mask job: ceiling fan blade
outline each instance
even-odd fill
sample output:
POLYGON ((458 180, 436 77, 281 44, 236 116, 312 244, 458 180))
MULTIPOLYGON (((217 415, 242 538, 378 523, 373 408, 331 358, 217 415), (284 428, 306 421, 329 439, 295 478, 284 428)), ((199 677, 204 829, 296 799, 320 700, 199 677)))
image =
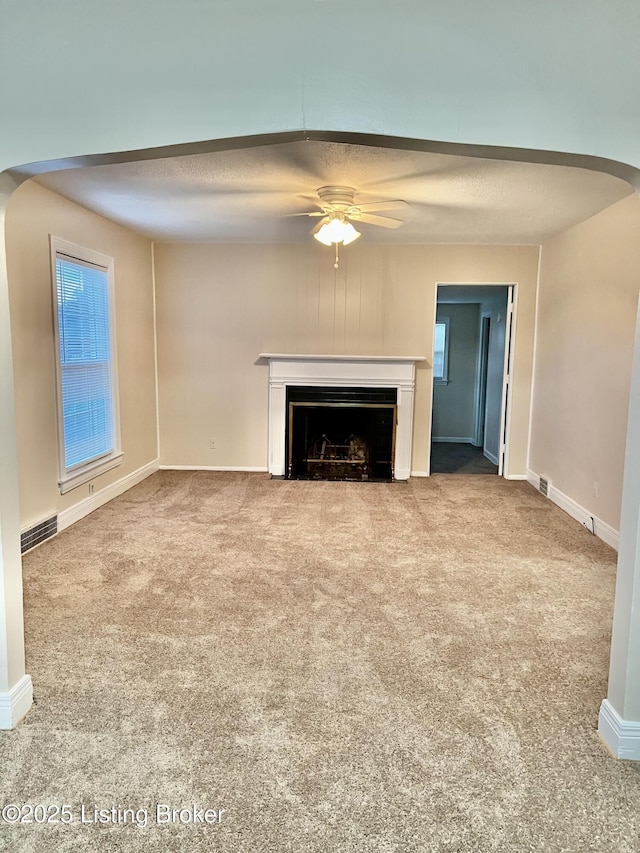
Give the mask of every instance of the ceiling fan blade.
POLYGON ((388 217, 379 216, 372 214, 365 213, 359 216, 353 217, 347 214, 347 219, 353 219, 354 222, 362 222, 378 226, 389 228, 397 228, 404 224, 402 220, 399 220, 388 217))
POLYGON ((362 204, 355 204, 356 207, 363 211, 377 211, 398 209, 410 206, 406 201, 398 199, 396 200, 392 200, 376 202, 370 202, 362 204))
POLYGON ((315 211, 313 212, 305 212, 286 214, 289 216, 297 216, 318 217, 325 217, 326 213, 322 211, 315 211))

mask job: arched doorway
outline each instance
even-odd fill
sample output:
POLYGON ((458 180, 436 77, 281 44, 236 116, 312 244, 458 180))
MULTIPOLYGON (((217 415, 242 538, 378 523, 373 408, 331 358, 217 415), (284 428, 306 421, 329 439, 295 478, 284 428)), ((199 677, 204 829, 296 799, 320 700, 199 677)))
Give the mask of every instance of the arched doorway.
MULTIPOLYGON (((406 141, 402 142, 394 139, 393 141, 394 145, 415 145, 421 150, 442 150, 445 148, 450 151, 451 146, 439 146, 432 143, 421 143, 413 141, 406 141)), ((236 141, 238 147, 252 147, 264 144, 265 139, 262 137, 236 141)), ((353 141, 354 137, 350 135, 343 136, 339 134, 318 134, 318 138, 326 139, 329 135, 332 140, 336 139, 353 141)), ((151 158, 158 155, 159 151, 155 151, 139 152, 139 159, 151 158)), ((29 167, 23 167, 19 170, 14 173, 24 178, 30 171, 29 167)), ((92 157, 92 163, 96 165, 110 161, 108 155, 104 158, 98 158, 94 161, 92 157)), ((306 133, 297 137, 301 140, 311 140, 314 135, 306 133)), ((278 141, 282 143, 289 140, 289 135, 278 135, 278 141)), ((357 144, 363 144, 363 138, 356 135, 357 144)), ((366 137, 367 144, 372 144, 374 139, 370 137, 366 137)), ((467 154, 471 153, 469 146, 463 146, 467 154)), ((390 141, 389 138, 383 138, 383 144, 390 141)), ((483 155, 486 156, 488 149, 482 149, 483 155)), ((178 150, 185 151, 183 147, 179 145, 178 150)), ((230 145, 233 144, 227 140, 225 144, 230 145)), ((116 159, 123 155, 113 155, 116 159)), ((223 143, 220 142, 213 145, 222 145, 223 143)), ((492 153, 499 153, 497 149, 492 153)), ((165 148, 162 153, 167 153, 165 148)), ((33 167, 30 172, 35 171, 33 167)), ((69 165, 68 161, 65 165, 69 165)))

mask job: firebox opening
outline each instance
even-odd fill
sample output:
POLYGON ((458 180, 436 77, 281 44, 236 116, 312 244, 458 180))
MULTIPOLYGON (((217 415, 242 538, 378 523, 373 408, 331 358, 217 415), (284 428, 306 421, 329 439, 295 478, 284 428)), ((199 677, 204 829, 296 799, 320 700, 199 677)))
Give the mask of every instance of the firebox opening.
POLYGON ((289 387, 287 394, 288 412, 287 435, 287 477, 293 479, 349 480, 361 481, 389 481, 393 479, 396 413, 396 390, 383 388, 349 388, 289 387))

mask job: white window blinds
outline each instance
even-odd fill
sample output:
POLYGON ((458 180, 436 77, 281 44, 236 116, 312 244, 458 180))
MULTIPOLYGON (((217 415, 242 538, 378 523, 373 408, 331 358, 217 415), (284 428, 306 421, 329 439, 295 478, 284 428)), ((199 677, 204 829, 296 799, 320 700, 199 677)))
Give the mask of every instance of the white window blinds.
POLYGON ((67 472, 111 454, 115 448, 114 403, 111 345, 109 277, 107 269, 68 257, 58 252, 56 256, 56 276, 62 419, 64 446, 64 467, 67 472))

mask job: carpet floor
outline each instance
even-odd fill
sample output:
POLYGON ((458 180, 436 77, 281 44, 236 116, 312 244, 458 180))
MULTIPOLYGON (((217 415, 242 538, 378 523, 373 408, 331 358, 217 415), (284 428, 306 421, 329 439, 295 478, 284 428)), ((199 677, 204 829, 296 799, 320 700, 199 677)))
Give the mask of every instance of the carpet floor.
POLYGON ((161 471, 30 553, 24 559, 27 670, 34 680, 35 705, 16 730, 0 734, 1 805, 43 804, 56 823, 0 824, 0 850, 22 853, 85 851, 183 851, 191 853, 454 851, 461 853, 496 851, 635 853, 640 847, 640 764, 614 760, 596 734, 599 703, 606 696, 616 554, 528 485, 491 476, 435 476, 401 485, 269 480, 268 475, 161 471))

